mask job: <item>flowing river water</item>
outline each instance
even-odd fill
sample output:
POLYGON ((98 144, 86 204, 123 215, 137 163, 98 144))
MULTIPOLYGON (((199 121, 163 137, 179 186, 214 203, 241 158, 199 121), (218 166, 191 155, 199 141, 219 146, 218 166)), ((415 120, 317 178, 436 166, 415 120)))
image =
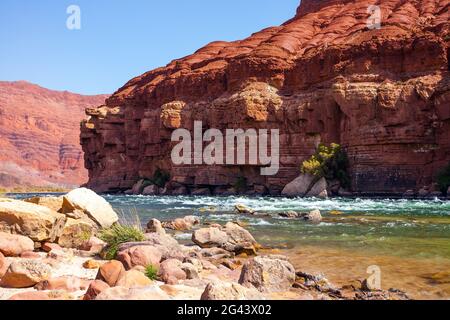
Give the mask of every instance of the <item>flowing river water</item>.
MULTIPOLYGON (((235 197, 182 197, 125 196, 109 195, 106 198, 123 218, 129 219, 137 213, 143 226, 153 217, 165 221, 188 215, 197 215, 205 222, 213 222, 222 223, 239 220, 255 237, 258 242, 265 246, 272 248, 269 252, 277 252, 288 255, 297 270, 313 273, 322 273, 331 281, 338 285, 349 284, 368 277, 367 269, 371 266, 378 266, 381 271, 381 283, 383 289, 396 288, 407 292, 414 299, 450 299, 450 201, 434 200, 347 199, 295 199, 263 197, 259 198, 235 197), (278 214, 289 211, 306 212, 317 208, 322 212, 323 220, 320 224, 311 224, 298 220, 281 218, 278 214), (236 215, 233 208, 237 204, 243 204, 262 214, 257 216, 236 215)), ((192 233, 176 233, 176 239, 189 242, 192 233)))

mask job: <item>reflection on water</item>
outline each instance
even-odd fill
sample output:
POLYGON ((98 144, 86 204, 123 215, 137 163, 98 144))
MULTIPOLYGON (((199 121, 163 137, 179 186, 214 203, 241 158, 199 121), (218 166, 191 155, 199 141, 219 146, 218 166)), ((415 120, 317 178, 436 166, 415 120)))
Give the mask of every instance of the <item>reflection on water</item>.
MULTIPOLYGON (((136 209, 143 224, 152 218, 168 220, 187 215, 198 215, 205 221, 222 223, 239 220, 254 234, 256 239, 264 245, 285 250, 291 257, 297 268, 307 271, 321 271, 331 280, 341 284, 352 280, 366 277, 366 268, 371 265, 377 265, 382 269, 383 287, 407 290, 415 298, 450 298, 449 284, 450 262, 450 201, 434 200, 345 199, 331 199, 327 200, 311 199, 225 197, 156 197, 134 196, 106 196, 107 200, 118 210, 128 214, 136 209), (323 222, 317 225, 280 218, 277 213, 293 210, 301 212, 320 209, 324 218, 323 222), (234 207, 238 202, 256 210, 261 216, 240 216, 233 214, 234 207)), ((189 241, 190 234, 180 234, 176 237, 182 241, 189 241)))

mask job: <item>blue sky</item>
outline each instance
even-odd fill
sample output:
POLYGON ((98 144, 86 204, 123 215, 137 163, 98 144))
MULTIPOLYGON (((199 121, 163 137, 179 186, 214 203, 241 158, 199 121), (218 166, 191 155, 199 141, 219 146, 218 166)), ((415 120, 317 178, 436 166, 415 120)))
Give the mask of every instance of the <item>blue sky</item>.
POLYGON ((268 26, 279 25, 293 16, 300 1, 295 0, 107 0, 0 0, 0 80, 26 80, 51 89, 64 90, 85 94, 112 93, 133 77, 189 54, 211 41, 220 40, 228 41, 241 39, 268 26), (68 6, 74 4, 81 8, 81 30, 68 30, 65 22, 69 16, 66 12, 68 6))

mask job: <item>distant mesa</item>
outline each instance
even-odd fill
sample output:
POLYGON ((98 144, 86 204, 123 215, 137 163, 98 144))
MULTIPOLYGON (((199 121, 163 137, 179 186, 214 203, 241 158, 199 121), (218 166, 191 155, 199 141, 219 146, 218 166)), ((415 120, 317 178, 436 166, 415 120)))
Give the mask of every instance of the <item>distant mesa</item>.
POLYGON ((86 96, 63 91, 50 90, 25 81, 12 82, 0 81, 0 187, 4 188, 29 187, 72 187, 87 182, 87 172, 84 168, 82 152, 79 139, 80 122, 85 116, 85 108, 102 104, 108 96, 104 95, 86 96))

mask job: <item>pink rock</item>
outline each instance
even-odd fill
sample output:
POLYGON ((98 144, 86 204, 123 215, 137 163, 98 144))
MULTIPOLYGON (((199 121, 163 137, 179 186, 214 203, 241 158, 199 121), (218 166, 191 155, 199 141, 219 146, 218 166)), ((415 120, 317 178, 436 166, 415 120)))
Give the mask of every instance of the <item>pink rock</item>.
POLYGON ((124 265, 127 270, 129 270, 136 266, 141 266, 145 267, 149 265, 154 265, 152 266, 158 267, 161 260, 162 256, 161 252, 156 248, 151 246, 135 246, 120 252, 117 256, 117 260, 121 261, 124 265))
POLYGON ((94 280, 96 281, 92 281, 85 295, 84 296, 83 300, 95 300, 98 295, 103 291, 111 287, 105 282, 100 280, 94 280))
POLYGON ((28 251, 34 251, 34 242, 27 237, 19 235, 11 234, 0 232, 0 252, 7 256, 20 256, 21 253, 28 251))
POLYGON ((4 256, 0 251, 0 279, 5 274, 7 270, 9 265, 4 256))
POLYGON ((42 257, 36 252, 28 251, 26 252, 21 253, 20 257, 26 259, 38 259, 42 257))
POLYGON ((53 250, 62 250, 62 248, 57 244, 55 243, 51 243, 47 242, 43 244, 41 248, 42 248, 43 251, 48 252, 49 252, 53 250))
POLYGON ((61 290, 69 292, 73 292, 81 290, 86 290, 88 287, 91 281, 72 276, 62 276, 64 277, 53 278, 39 282, 34 288, 40 291, 46 291, 61 290))
POLYGON ((185 271, 183 271, 182 266, 182 262, 178 260, 174 259, 169 259, 164 261, 160 264, 160 268, 158 274, 159 278, 166 283, 172 285, 176 284, 181 280, 186 280, 187 277, 185 271))
POLYGON ((112 287, 116 286, 118 280, 122 277, 125 272, 125 268, 121 262, 116 260, 114 260, 102 265, 100 268, 96 278, 97 280, 101 280, 105 282, 110 286, 112 287))

